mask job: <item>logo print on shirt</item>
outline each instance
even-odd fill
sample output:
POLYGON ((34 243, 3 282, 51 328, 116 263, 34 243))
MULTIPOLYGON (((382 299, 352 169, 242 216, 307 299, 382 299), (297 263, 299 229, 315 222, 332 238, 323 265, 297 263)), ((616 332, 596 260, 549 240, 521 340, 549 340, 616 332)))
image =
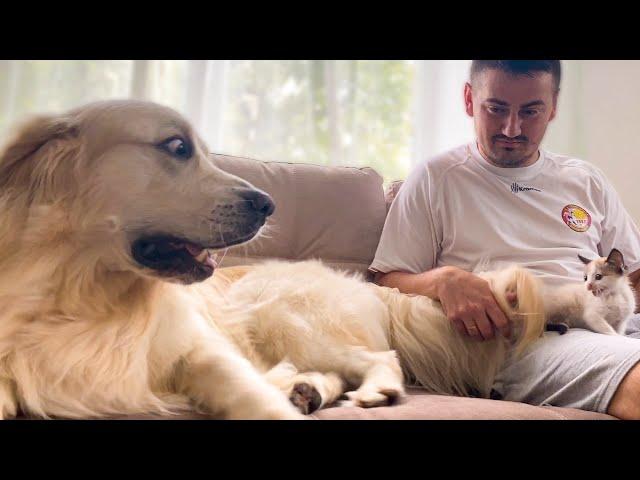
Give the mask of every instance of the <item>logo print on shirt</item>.
POLYGON ((511 187, 511 191, 516 194, 523 191, 529 191, 533 190, 534 191, 541 192, 541 190, 533 187, 523 186, 522 186, 515 182, 513 182, 510 187, 511 187))
POLYGON ((576 232, 584 232, 588 230, 591 225, 591 216, 586 210, 579 206, 571 204, 564 206, 562 213, 562 218, 566 225, 576 232))

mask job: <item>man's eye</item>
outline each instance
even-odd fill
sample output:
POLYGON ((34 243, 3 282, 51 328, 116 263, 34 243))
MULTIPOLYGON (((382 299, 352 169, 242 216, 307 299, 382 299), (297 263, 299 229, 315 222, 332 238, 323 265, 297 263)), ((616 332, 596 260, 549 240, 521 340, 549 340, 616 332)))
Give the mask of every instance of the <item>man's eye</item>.
POLYGON ((169 139, 168 139, 162 143, 162 147, 174 156, 182 159, 186 159, 190 158, 192 153, 191 149, 189 145, 186 141, 179 137, 174 137, 169 139))
POLYGON ((522 110, 522 114, 527 117, 531 117, 536 115, 540 112, 537 110, 528 109, 523 111, 522 110))
POLYGON ((506 109, 500 107, 490 106, 488 107, 487 107, 489 112, 493 114, 502 114, 506 112, 506 109))

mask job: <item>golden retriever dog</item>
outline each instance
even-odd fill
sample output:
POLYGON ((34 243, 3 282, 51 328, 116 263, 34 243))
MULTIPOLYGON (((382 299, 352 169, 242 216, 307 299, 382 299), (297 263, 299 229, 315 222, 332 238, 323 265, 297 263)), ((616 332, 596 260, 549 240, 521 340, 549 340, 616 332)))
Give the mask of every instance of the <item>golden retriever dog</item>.
POLYGON ((21 127, 0 154, 0 416, 7 418, 20 412, 34 417, 91 418, 136 414, 169 414, 196 410, 227 419, 296 419, 345 395, 352 404, 365 407, 384 405, 403 394, 405 381, 421 385, 433 392, 465 395, 472 388, 487 396, 494 376, 507 355, 520 350, 541 335, 544 323, 538 283, 529 273, 516 267, 485 274, 498 301, 519 332, 514 342, 501 338, 477 343, 456 333, 437 302, 367 283, 358 277, 331 270, 318 262, 270 262, 254 267, 215 270, 214 251, 254 239, 275 207, 270 197, 247 182, 215 167, 206 147, 186 120, 170 108, 139 101, 109 101, 90 104, 61 115, 35 117, 21 127))

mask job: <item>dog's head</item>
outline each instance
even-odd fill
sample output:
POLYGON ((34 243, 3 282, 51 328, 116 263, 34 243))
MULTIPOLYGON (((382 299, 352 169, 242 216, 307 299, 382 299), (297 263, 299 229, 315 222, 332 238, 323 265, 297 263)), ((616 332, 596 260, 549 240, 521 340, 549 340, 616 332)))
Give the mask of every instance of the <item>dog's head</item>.
POLYGON ((222 171, 213 164, 206 146, 186 120, 173 110, 150 102, 130 101, 108 101, 88 105, 59 116, 44 116, 33 119, 22 126, 0 155, 0 196, 7 214, 14 208, 22 208, 27 218, 22 224, 22 240, 47 248, 47 242, 63 241, 75 243, 79 251, 90 252, 111 270, 131 270, 147 276, 152 275, 183 283, 199 282, 212 274, 215 266, 210 251, 246 242, 256 235, 275 208, 269 196, 242 179, 222 171))

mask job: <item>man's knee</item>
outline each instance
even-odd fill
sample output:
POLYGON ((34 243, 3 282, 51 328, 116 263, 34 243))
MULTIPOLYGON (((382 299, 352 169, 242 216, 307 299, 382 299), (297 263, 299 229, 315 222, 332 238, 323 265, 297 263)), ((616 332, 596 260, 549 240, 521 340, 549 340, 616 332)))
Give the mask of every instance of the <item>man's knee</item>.
POLYGON ((609 406, 607 412, 609 414, 622 419, 640 419, 640 362, 629 371, 617 389, 609 406))

